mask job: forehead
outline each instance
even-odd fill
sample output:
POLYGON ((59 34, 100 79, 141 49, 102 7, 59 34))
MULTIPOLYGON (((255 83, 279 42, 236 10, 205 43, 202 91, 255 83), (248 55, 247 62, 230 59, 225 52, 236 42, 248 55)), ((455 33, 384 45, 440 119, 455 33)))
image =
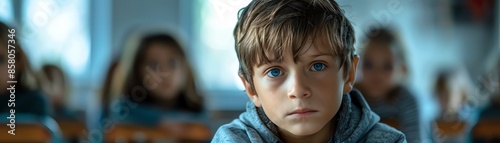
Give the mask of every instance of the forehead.
MULTIPOLYGON (((330 46, 326 40, 322 40, 322 38, 320 38, 313 41, 314 40, 308 40, 299 50, 297 54, 298 55, 293 57, 295 57, 294 61, 299 61, 303 59, 303 58, 307 58, 312 56, 325 55, 329 55, 334 56, 333 47, 330 47, 330 46)), ((290 52, 290 51, 286 53, 288 53, 291 55, 294 53, 290 52)))
POLYGON ((307 37, 301 45, 296 45, 290 44, 290 46, 281 47, 277 48, 273 46, 269 46, 261 48, 262 54, 257 54, 256 59, 256 65, 257 67, 263 64, 267 64, 273 62, 279 63, 283 61, 285 56, 291 56, 295 63, 299 61, 304 57, 317 55, 329 55, 336 56, 335 49, 328 38, 322 34, 316 34, 318 35, 307 37))

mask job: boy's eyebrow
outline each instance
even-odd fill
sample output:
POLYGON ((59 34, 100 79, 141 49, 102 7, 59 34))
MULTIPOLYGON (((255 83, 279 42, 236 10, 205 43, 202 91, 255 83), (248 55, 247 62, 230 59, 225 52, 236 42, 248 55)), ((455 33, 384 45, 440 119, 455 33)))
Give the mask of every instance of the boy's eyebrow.
POLYGON ((314 58, 322 56, 333 56, 331 57, 335 56, 329 53, 316 53, 318 54, 314 54, 307 57, 314 58))
POLYGON ((267 62, 263 61, 265 62, 261 62, 258 64, 256 64, 256 67, 258 67, 269 64, 279 64, 283 61, 274 60, 270 60, 267 62))

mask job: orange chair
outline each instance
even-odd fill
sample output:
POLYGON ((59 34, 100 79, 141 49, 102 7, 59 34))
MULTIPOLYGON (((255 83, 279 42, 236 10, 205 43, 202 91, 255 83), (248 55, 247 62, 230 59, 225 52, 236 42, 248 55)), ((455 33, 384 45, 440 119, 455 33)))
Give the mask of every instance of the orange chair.
POLYGON ((1 131, 0 138, 0 142, 42 142, 46 143, 51 141, 51 135, 49 129, 44 126, 45 125, 37 124, 16 124, 15 127, 15 132, 14 130, 15 135, 8 134, 7 132, 12 129, 8 126, 4 125, 0 126, 0 133, 1 131))
MULTIPOLYGON (((58 124, 54 119, 49 116, 38 116, 30 114, 16 113, 15 117, 14 130, 15 135, 8 134, 7 131, 12 130, 10 126, 6 125, 11 121, 4 120, 0 120, 0 124, 4 124, 0 127, 0 131, 3 132, 0 136, 0 142, 45 142, 58 143, 62 142, 62 140, 58 124)), ((8 114, 4 113, 0 113, 0 117, 7 117, 8 114)))
POLYGON ((85 124, 77 121, 63 120, 57 120, 57 122, 61 130, 62 135, 64 139, 68 140, 72 140, 74 139, 78 140, 84 138, 85 138, 84 133, 86 130, 87 132, 85 124))
POLYGON ((161 141, 165 142, 172 141, 209 141, 211 138, 211 132, 209 128, 204 125, 198 124, 186 124, 182 127, 185 127, 184 133, 175 135, 174 133, 170 132, 165 129, 159 128, 153 128, 135 125, 125 124, 118 124, 113 128, 111 129, 109 133, 105 134, 105 141, 108 142, 152 142, 161 141))
POLYGON ((494 139, 500 139, 500 120, 486 119, 482 119, 484 120, 480 120, 474 127, 472 131, 473 138, 478 139, 483 139, 487 141, 490 141, 494 139))
POLYGON ((459 136, 463 134, 466 130, 466 123, 462 121, 442 121, 440 120, 436 122, 437 128, 438 128, 438 132, 443 135, 452 136, 459 136))
POLYGON ((380 122, 383 123, 384 123, 394 128, 399 129, 400 129, 400 124, 397 120, 389 119, 381 119, 380 122))

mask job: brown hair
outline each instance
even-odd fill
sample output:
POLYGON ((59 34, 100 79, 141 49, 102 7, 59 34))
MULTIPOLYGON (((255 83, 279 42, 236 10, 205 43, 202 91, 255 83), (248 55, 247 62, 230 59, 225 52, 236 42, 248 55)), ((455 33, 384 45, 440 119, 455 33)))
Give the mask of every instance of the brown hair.
MULTIPOLYGON (((124 93, 130 93, 130 95, 135 94, 133 88, 139 86, 144 87, 140 75, 140 63, 142 63, 146 55, 146 51, 150 48, 152 44, 162 44, 167 45, 179 54, 184 61, 186 65, 187 75, 187 83, 185 89, 181 91, 181 92, 177 99, 177 103, 179 104, 177 108, 195 112, 200 112, 203 107, 203 100, 202 96, 198 95, 197 90, 195 84, 195 80, 194 75, 188 63, 186 55, 182 49, 181 45, 175 40, 172 36, 164 34, 155 34, 143 37, 140 42, 134 58, 132 63, 131 72, 127 73, 124 91, 124 93)), ((151 92, 147 92, 146 96, 142 102, 147 103, 153 103, 154 99, 151 92)))
MULTIPOLYGON (((69 89, 68 88, 67 81, 64 73, 62 69, 55 65, 51 64, 47 64, 47 65, 42 66, 41 70, 42 75, 40 75, 41 81, 45 83, 50 83, 49 85, 53 86, 53 85, 56 80, 56 79, 58 75, 61 79, 62 83, 61 83, 63 87, 58 87, 60 91, 61 89, 65 92, 62 93, 63 95, 62 99, 63 103, 56 103, 57 105, 55 106, 64 106, 59 104, 64 104, 68 97, 67 98, 68 93, 67 93, 69 89)), ((45 85, 41 85, 42 87, 45 85)))
POLYGON ((239 13, 239 18, 234 30, 235 48, 240 65, 239 68, 239 74, 252 84, 253 65, 260 65, 274 61, 279 62, 283 60, 283 56, 286 48, 291 48, 294 61, 298 61, 299 53, 308 41, 312 43, 318 38, 325 38, 330 46, 328 47, 332 54, 338 56, 341 64, 339 69, 344 66, 344 76, 346 77, 350 68, 350 64, 354 57, 354 50, 355 34, 351 24, 335 1, 331 0, 298 0, 282 1, 260 0, 253 0, 249 5, 241 9, 239 13), (269 59, 269 54, 275 54, 274 59, 269 59))
POLYGON ((111 100, 112 97, 115 93, 112 88, 115 83, 112 81, 115 80, 115 75, 118 74, 119 64, 117 60, 113 60, 110 65, 108 69, 106 74, 106 78, 104 82, 104 85, 102 86, 100 96, 101 94, 101 106, 104 108, 103 113, 103 117, 108 117, 109 111, 109 107, 111 100))
MULTIPOLYGON (((15 85, 17 90, 21 91, 26 90, 31 90, 38 89, 40 84, 38 78, 34 73, 31 68, 27 57, 25 53, 19 43, 21 41, 17 40, 14 36, 13 40, 16 42, 8 44, 11 45, 15 47, 15 69, 16 71, 14 80, 18 81, 15 85)), ((0 22, 0 37, 1 41, 0 43, 5 43, 3 44, 7 45, 8 40, 12 39, 8 36, 10 32, 9 31, 10 27, 5 24, 6 23, 0 22)), ((8 57, 4 57, 5 59, 8 57)), ((18 33, 18 31, 15 32, 18 33)))

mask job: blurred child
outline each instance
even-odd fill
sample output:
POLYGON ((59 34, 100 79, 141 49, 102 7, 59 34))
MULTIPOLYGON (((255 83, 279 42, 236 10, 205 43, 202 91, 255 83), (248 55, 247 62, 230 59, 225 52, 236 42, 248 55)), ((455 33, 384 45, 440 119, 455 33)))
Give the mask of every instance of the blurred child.
POLYGON ((365 39, 361 57, 361 80, 355 85, 363 94, 371 109, 385 120, 391 120, 399 122, 398 128, 406 135, 408 142, 422 142, 422 135, 421 137, 422 127, 420 113, 420 108, 415 96, 403 85, 403 81, 407 73, 406 60, 403 44, 399 40, 396 34, 388 29, 382 28, 374 28, 368 32, 369 36, 365 39))
POLYGON ((446 69, 438 72, 434 90, 437 100, 439 104, 439 110, 437 118, 435 119, 433 135, 435 140, 439 142, 468 142, 470 132, 476 121, 474 113, 473 107, 469 105, 469 100, 471 96, 471 85, 467 75, 464 69, 460 69, 446 69), (445 129, 447 124, 453 125, 454 127, 450 129, 445 129), (445 133, 450 132, 454 134, 445 133))
POLYGON ((496 52, 498 53, 494 53, 494 58, 493 63, 485 66, 484 72, 478 79, 476 86, 477 86, 473 93, 474 97, 472 101, 473 105, 476 105, 480 111, 478 115, 478 119, 471 132, 473 141, 475 143, 495 142, 500 142, 500 132, 498 132, 500 128, 500 59, 499 57, 500 53, 496 52))
POLYGON ((204 119, 203 98, 198 93, 195 84, 194 76, 185 54, 180 44, 171 36, 164 34, 157 34, 143 37, 140 42, 131 66, 130 72, 126 73, 126 79, 124 91, 125 95, 124 99, 130 100, 122 105, 131 110, 125 120, 135 123, 152 126, 161 126, 167 128, 176 130, 178 134, 182 128, 181 122, 200 122, 204 119))
POLYGON ((405 136, 400 132, 386 125, 378 123, 380 118, 372 112, 359 92, 352 91, 354 82, 358 59, 354 52, 355 33, 352 26, 337 3, 332 0, 270 1, 254 0, 240 11, 239 19, 234 31, 235 47, 240 66, 239 73, 241 79, 245 86, 248 96, 252 102, 247 103, 246 112, 242 113, 239 118, 219 128, 212 142, 354 142, 405 142, 405 136))
POLYGON ((38 84, 35 75, 32 71, 27 57, 23 51, 23 48, 19 45, 19 41, 8 36, 10 32, 9 27, 0 21, 0 48, 1 46, 0 55, 0 103, 1 101, 0 109, 0 113, 11 113, 11 109, 15 109, 15 114, 20 113, 32 114, 39 116, 48 116, 50 107, 46 98, 38 88, 38 84), (10 78, 8 71, 12 64, 12 69, 15 69, 14 78, 10 78), (9 62, 9 57, 15 57, 15 63, 11 64, 9 62), (17 83, 10 84, 6 81, 17 81, 17 83), (14 46, 16 48, 8 47, 8 45, 14 46), (8 90, 13 87, 15 90, 8 90), (12 99, 12 103, 8 101, 12 99))
MULTIPOLYGON (((487 100, 485 108, 481 111, 480 118, 483 119, 489 119, 500 120, 500 59, 498 60, 497 60, 495 64, 495 68, 491 71, 489 71, 487 75, 483 77, 484 79, 480 82, 482 89, 486 90, 486 95, 482 95, 481 97, 487 100)), ((481 99, 477 99, 479 103, 484 103, 481 99)))
POLYGON ((58 67, 54 65, 43 65, 42 68, 43 75, 41 76, 44 80, 44 84, 42 84, 42 88, 48 97, 49 101, 52 106, 53 111, 52 112, 52 116, 56 119, 68 119, 75 120, 79 118, 76 116, 76 112, 70 110, 70 108, 66 104, 67 100, 67 84, 65 76, 63 71, 58 67))
POLYGON ((112 89, 116 89, 116 82, 113 81, 116 79, 117 74, 119 74, 118 69, 118 61, 113 61, 109 67, 109 68, 106 75, 106 79, 102 88, 101 91, 99 99, 101 99, 101 106, 103 107, 102 111, 101 118, 108 118, 109 116, 109 112, 110 108, 109 108, 111 101, 112 96, 113 98, 113 94, 118 94, 112 89))

